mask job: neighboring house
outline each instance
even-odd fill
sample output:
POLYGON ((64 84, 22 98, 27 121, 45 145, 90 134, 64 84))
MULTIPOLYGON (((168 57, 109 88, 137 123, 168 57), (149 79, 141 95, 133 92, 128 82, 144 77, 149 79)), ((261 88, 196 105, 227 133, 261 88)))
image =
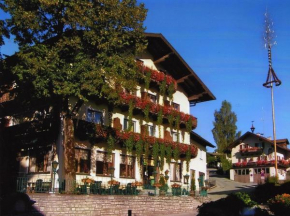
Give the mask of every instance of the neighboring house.
POLYGON ((191 171, 190 175, 193 176, 197 177, 197 180, 200 176, 204 176, 204 178, 205 180, 209 178, 209 174, 207 168, 207 152, 206 147, 209 147, 214 148, 215 146, 206 140, 196 133, 192 131, 190 134, 191 142, 191 144, 197 146, 198 150, 198 152, 197 157, 193 159, 194 167, 194 169, 191 169, 191 171))
MULTIPOLYGON (((258 183, 262 181, 263 182, 265 178, 275 176, 275 166, 274 145, 274 141, 270 138, 266 138, 258 134, 247 132, 235 141, 228 147, 227 152, 230 153, 231 151, 231 157, 233 166, 230 172, 230 179, 240 182, 253 182, 258 183)), ((286 148, 289 143, 288 139, 276 139, 277 152, 278 176, 279 180, 286 180, 287 168, 289 167, 290 149, 286 148)))
MULTIPOLYGON (((136 61, 139 66, 140 73, 144 73, 144 79, 149 78, 150 86, 145 86, 146 81, 141 81, 135 92, 129 92, 124 89, 120 92, 120 103, 111 105, 104 98, 93 100, 79 104, 77 98, 70 98, 72 113, 77 109, 74 119, 74 135, 75 157, 71 160, 76 172, 76 182, 80 183, 83 179, 88 178, 105 183, 110 181, 111 177, 123 184, 139 181, 145 184, 152 184, 152 179, 158 180, 160 175, 169 170, 169 184, 178 183, 184 187, 188 185, 184 178, 186 174, 194 175, 197 183, 198 176, 206 173, 206 146, 214 146, 192 131, 197 125, 197 119, 190 114, 190 106, 198 103, 216 99, 215 97, 194 72, 161 34, 146 34, 148 45, 146 52, 139 56, 136 61), (165 94, 161 92, 161 86, 166 89, 171 89, 173 96, 172 100, 165 94)), ((13 98, 5 93, 0 101, 1 105, 1 116, 5 142, 14 146, 17 152, 17 160, 19 164, 18 176, 28 176, 28 185, 32 186, 39 179, 50 183, 53 176, 52 167, 52 160, 59 163, 56 175, 55 188, 61 187, 64 180, 65 164, 63 142, 63 123, 61 117, 55 115, 53 106, 45 103, 34 110, 20 111, 10 109, 13 105, 13 98)), ((198 116, 198 112, 193 114, 198 116)))

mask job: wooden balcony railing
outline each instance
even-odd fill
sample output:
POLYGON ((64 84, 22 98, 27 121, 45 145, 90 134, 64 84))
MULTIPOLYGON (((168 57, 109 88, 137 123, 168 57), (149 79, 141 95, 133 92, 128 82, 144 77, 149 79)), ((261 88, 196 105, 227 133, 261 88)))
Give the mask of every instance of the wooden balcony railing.
POLYGON ((246 148, 240 149, 240 154, 243 155, 253 155, 262 154, 263 150, 263 148, 259 147, 250 147, 246 148))

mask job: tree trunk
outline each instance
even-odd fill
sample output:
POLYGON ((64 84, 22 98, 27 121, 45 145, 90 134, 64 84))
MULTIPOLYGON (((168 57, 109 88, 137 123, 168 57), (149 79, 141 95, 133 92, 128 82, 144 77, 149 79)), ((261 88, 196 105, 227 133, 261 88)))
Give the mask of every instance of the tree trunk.
POLYGON ((64 150, 64 165, 65 191, 69 193, 70 193, 74 191, 76 177, 75 164, 75 158, 74 137, 74 127, 73 120, 69 117, 65 116, 67 117, 64 117, 64 138, 63 142, 64 150))

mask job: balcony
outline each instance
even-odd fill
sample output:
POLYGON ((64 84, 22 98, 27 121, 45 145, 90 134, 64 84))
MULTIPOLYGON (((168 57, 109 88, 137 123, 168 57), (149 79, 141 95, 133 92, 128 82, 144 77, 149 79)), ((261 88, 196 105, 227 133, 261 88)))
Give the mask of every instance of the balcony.
MULTIPOLYGON (((236 168, 242 167, 240 168, 247 167, 251 167, 268 166, 275 166, 275 160, 267 161, 269 160, 260 160, 256 161, 245 161, 241 162, 233 163, 233 167, 236 168)), ((277 161, 278 168, 279 167, 287 168, 290 167, 290 159, 288 160, 281 160, 277 161)))
POLYGON ((240 151, 239 151, 242 156, 249 155, 258 155, 262 154, 263 150, 263 148, 257 147, 248 147, 246 148, 240 149, 240 151))
POLYGON ((121 104, 124 106, 128 107, 131 100, 133 103, 134 108, 143 111, 147 109, 148 109, 148 112, 154 116, 157 116, 160 111, 162 112, 162 117, 170 122, 172 118, 173 120, 174 121, 179 121, 181 127, 185 127, 190 130, 195 129, 197 125, 197 118, 188 114, 186 114, 180 111, 176 110, 172 107, 168 106, 163 106, 152 102, 145 97, 143 98, 137 97, 137 96, 125 93, 120 93, 121 104))
POLYGON ((75 126, 75 134, 78 138, 82 140, 87 139, 96 141, 97 140, 106 140, 111 134, 115 139, 116 143, 123 145, 124 142, 130 138, 132 138, 134 143, 134 147, 139 140, 141 140, 145 143, 149 144, 149 148, 156 144, 156 143, 163 144, 166 146, 171 146, 172 149, 178 148, 180 155, 185 155, 187 151, 190 151, 192 159, 197 156, 198 150, 196 146, 183 143, 175 142, 167 138, 158 138, 147 135, 143 133, 137 133, 129 131, 124 131, 120 129, 121 124, 117 121, 115 121, 117 118, 114 121, 114 128, 98 124, 96 124, 82 120, 74 120, 75 126))

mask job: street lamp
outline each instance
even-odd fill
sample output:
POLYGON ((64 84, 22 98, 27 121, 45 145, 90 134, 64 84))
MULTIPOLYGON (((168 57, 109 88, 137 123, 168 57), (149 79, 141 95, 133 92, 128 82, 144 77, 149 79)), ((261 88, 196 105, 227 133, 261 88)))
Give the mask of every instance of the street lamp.
POLYGON ((185 174, 187 175, 184 175, 185 181, 186 179, 187 189, 187 195, 189 193, 188 188, 189 184, 188 179, 189 181, 189 174, 185 174))
POLYGON ((53 178, 53 193, 55 193, 55 176, 57 169, 59 163, 57 161, 53 161, 52 164, 53 178))
POLYGON ((109 166, 109 171, 111 175, 111 179, 110 192, 111 196, 112 194, 112 190, 113 180, 112 182, 113 176, 115 169, 112 165, 110 168, 109 166))

